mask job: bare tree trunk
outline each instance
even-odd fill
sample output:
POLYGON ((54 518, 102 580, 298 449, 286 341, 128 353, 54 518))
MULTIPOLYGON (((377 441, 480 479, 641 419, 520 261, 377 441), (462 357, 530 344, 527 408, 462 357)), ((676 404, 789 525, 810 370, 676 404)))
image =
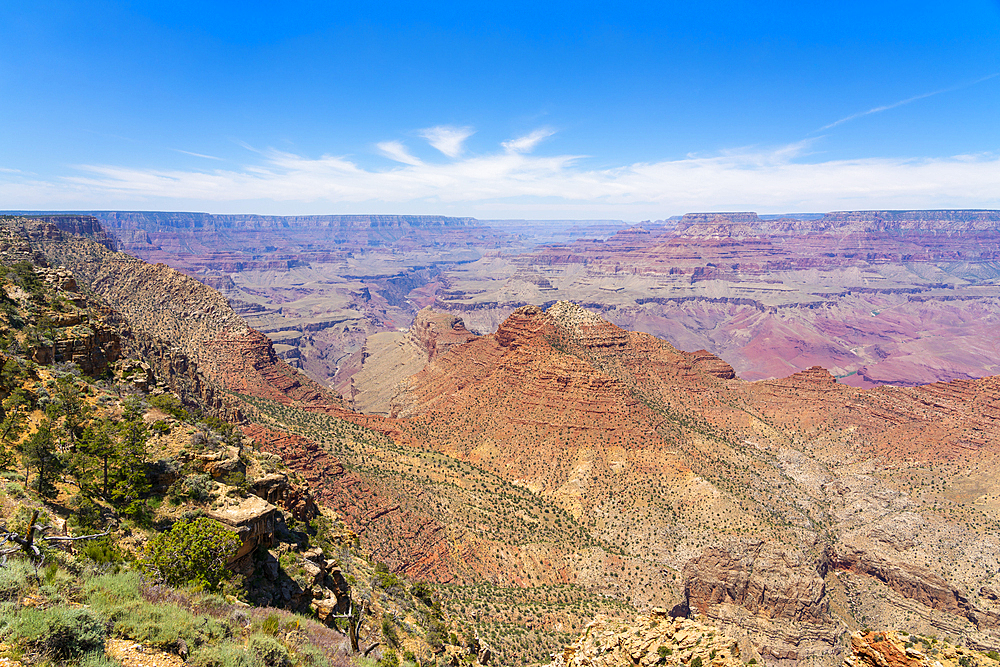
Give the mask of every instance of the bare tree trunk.
POLYGON ((22 545, 27 553, 33 545, 34 536, 37 519, 40 511, 36 509, 33 512, 28 527, 25 539, 22 545))

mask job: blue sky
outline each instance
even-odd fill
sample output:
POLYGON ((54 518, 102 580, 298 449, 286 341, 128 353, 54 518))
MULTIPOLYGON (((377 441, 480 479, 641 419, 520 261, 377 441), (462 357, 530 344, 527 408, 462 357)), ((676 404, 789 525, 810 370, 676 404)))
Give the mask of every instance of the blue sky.
POLYGON ((41 2, 0 2, 4 38, 0 55, 0 209, 142 209, 272 213, 435 213, 481 217, 650 219, 697 210, 818 211, 855 208, 1000 208, 1000 0, 941 2, 731 3, 498 2, 494 3, 41 2))

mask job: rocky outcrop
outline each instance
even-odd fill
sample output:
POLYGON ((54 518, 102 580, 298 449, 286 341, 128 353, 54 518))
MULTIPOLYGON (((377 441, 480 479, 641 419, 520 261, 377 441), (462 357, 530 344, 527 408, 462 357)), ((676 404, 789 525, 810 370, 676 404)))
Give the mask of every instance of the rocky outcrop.
POLYGON ((882 633, 864 633, 851 633, 851 654, 846 657, 844 664, 851 667, 919 667, 923 664, 917 657, 920 651, 908 650, 903 647, 901 642, 896 641, 882 633))
POLYGON ((311 608, 320 620, 328 624, 332 625, 336 617, 344 617, 350 613, 352 603, 350 586, 337 561, 325 557, 322 549, 317 546, 307 551, 303 555, 308 564, 307 568, 313 578, 314 598, 310 604, 311 608))
POLYGON ((320 511, 312 495, 307 488, 302 488, 290 482, 287 475, 280 473, 271 473, 252 481, 251 486, 255 494, 268 502, 276 505, 292 516, 300 523, 307 523, 319 515, 320 511))
POLYGON ((431 361, 455 345, 466 343, 477 336, 467 330, 462 319, 450 313, 442 313, 427 307, 418 312, 410 328, 409 332, 416 343, 426 353, 427 361, 431 361))
POLYGON ((996 651, 986 654, 974 647, 953 644, 949 641, 944 641, 935 636, 928 637, 904 632, 882 631, 853 632, 850 637, 850 651, 843 663, 845 667, 993 667, 997 662, 996 651))
POLYGON ((689 609, 708 615, 712 606, 727 604, 735 604, 760 617, 817 623, 829 623, 825 593, 825 560, 815 560, 798 551, 759 541, 755 542, 737 542, 722 546, 708 548, 699 556, 689 561, 684 568, 686 601, 689 609))
POLYGON ((737 376, 732 366, 718 357, 705 350, 699 350, 692 353, 694 357, 692 365, 695 368, 720 379, 733 379, 737 376))
POLYGON ((693 620, 671 617, 664 609, 654 609, 647 615, 640 616, 629 622, 621 619, 597 618, 587 626, 586 631, 574 644, 553 655, 548 667, 652 667, 656 665, 687 665, 698 664, 713 667, 743 667, 745 659, 752 657, 742 653, 738 642, 712 626, 693 620))
POLYGON ((253 551, 262 546, 266 548, 273 545, 276 523, 280 516, 276 507, 256 496, 249 496, 242 499, 226 502, 221 506, 207 511, 206 514, 239 535, 242 542, 241 546, 230 560, 230 567, 244 574, 252 574, 253 564, 250 557, 253 551))

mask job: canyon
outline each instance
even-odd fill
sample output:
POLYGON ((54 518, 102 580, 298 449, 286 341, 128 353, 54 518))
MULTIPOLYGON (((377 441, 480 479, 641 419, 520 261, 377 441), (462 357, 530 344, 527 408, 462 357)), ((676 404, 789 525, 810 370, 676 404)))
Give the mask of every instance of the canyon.
MULTIPOLYGON (((568 300, 522 305, 487 297, 479 309, 458 281, 420 306, 413 324, 376 348, 361 346, 355 378, 379 391, 341 395, 286 364, 269 339, 241 319, 224 296, 184 273, 115 252, 97 227, 53 220, 11 222, 9 247, 72 274, 82 291, 106 302, 123 348, 143 356, 158 381, 177 393, 241 423, 259 450, 278 453, 309 482, 309 493, 339 514, 369 552, 395 571, 442 585, 459 610, 490 601, 497 613, 475 617, 475 626, 505 656, 519 655, 510 640, 517 599, 556 592, 561 602, 531 616, 529 630, 548 640, 581 631, 596 612, 621 618, 655 607, 710 623, 736 642, 742 658, 768 662, 836 664, 852 650, 851 632, 870 627, 947 636, 984 651, 1000 645, 1000 490, 997 486, 1000 380, 983 369, 944 381, 859 388, 818 364, 749 383, 739 365, 705 347, 689 351, 648 332, 630 331, 610 321, 608 308, 584 307, 568 300), (475 326, 509 310, 489 333, 475 326), (350 408, 363 395, 371 415, 350 408)), ((544 245, 513 257, 487 255, 444 271, 439 279, 522 261, 570 273, 598 264, 593 275, 611 274, 596 250, 580 261, 566 259, 565 249, 631 244, 633 258, 684 233, 743 234, 793 227, 827 249, 829 229, 915 230, 932 239, 943 214, 901 220, 869 215, 838 220, 772 221, 749 215, 674 222, 670 230, 621 230, 606 242, 575 241, 567 246, 544 245)), ((969 218, 961 235, 940 234, 938 253, 979 254, 923 291, 897 294, 928 297, 935 290, 969 290, 977 270, 977 289, 989 290, 991 212, 969 218), (983 234, 975 249, 965 235, 983 234)), ((781 260, 794 275, 812 260, 814 249, 781 260)), ((667 250, 645 253, 651 263, 667 250)))
POLYGON ((377 336, 407 329, 420 309, 430 306, 460 316, 471 333, 490 334, 516 307, 567 300, 580 303, 623 328, 651 333, 685 350, 703 349, 729 361, 740 378, 754 380, 781 377, 819 364, 854 387, 908 386, 995 374, 1000 353, 993 335, 1000 315, 1000 211, 861 211, 791 216, 759 216, 753 213, 692 214, 630 226, 616 221, 566 221, 549 224, 424 216, 220 216, 190 213, 94 212, 93 216, 122 249, 146 261, 167 264, 219 290, 251 327, 270 337, 277 355, 360 408, 385 413, 385 397, 368 401, 383 390, 357 375, 367 357, 374 364, 391 337, 377 336))

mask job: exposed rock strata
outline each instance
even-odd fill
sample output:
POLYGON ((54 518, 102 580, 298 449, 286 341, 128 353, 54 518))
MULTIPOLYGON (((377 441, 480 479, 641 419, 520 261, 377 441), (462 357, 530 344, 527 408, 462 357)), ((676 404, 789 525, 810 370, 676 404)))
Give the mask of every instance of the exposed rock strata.
POLYGON ((276 356, 267 338, 251 329, 232 310, 224 297, 196 280, 161 264, 152 265, 122 253, 111 252, 105 247, 82 237, 66 234, 53 225, 27 222, 20 230, 29 243, 53 262, 64 266, 81 282, 109 305, 118 319, 122 342, 134 353, 148 360, 157 376, 166 379, 171 389, 184 396, 197 396, 199 401, 220 413, 233 418, 240 418, 240 408, 224 393, 230 390, 285 402, 320 403, 327 407, 338 402, 319 385, 297 373, 276 356))

